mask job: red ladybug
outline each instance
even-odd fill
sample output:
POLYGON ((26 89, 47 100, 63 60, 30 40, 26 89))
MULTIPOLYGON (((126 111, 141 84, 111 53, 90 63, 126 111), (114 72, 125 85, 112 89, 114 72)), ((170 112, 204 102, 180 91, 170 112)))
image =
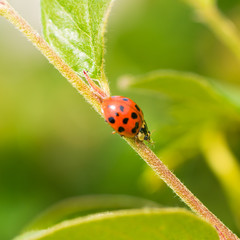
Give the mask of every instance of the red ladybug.
POLYGON ((86 79, 93 89, 96 95, 99 96, 102 103, 101 108, 105 119, 116 132, 123 136, 127 137, 132 138, 136 137, 138 140, 143 141, 143 140, 150 141, 150 132, 144 119, 142 111, 136 103, 130 99, 125 97, 119 96, 109 96, 92 81, 85 71, 83 71, 86 79))

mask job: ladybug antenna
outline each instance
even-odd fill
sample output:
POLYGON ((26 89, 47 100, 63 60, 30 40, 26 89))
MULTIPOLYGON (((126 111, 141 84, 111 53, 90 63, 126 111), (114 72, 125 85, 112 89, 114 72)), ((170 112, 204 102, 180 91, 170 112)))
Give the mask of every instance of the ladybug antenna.
POLYGON ((151 134, 157 131, 155 130, 157 129, 153 129, 151 132, 151 134))
POLYGON ((100 87, 96 85, 92 79, 91 79, 87 73, 87 71, 83 70, 83 73, 87 81, 96 95, 102 99, 100 100, 102 100, 108 97, 108 96, 100 87))

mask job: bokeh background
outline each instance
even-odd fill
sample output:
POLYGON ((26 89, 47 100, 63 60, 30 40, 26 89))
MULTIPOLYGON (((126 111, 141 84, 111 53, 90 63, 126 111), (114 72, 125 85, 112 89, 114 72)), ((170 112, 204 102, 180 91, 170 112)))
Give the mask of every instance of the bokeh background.
MULTIPOLYGON (((18 234, 24 226, 45 209, 55 203, 69 197, 93 194, 122 194, 140 197, 156 201, 163 206, 185 206, 175 194, 159 180, 136 154, 119 136, 111 134, 111 129, 84 100, 77 92, 19 32, 4 19, 0 17, 0 240, 10 239, 18 234)), ((172 116, 167 111, 169 103, 164 97, 161 102, 156 96, 136 90, 132 91, 119 88, 118 79, 125 74, 137 75, 158 69, 172 69, 196 73, 236 85, 240 85, 240 68, 236 58, 197 17, 193 10, 181 0, 116 0, 109 21, 106 37, 106 73, 110 82, 112 93, 127 96, 135 100, 142 108, 150 128, 158 133, 153 136, 155 143, 153 147, 158 153, 163 146, 157 142, 169 136, 159 135, 160 125, 173 121, 172 116)), ((228 199, 217 178, 210 169, 202 154, 185 154, 194 151, 190 146, 181 156, 179 152, 173 156, 178 163, 174 170, 177 176, 230 228, 239 234, 240 230, 237 225, 235 213, 231 210, 228 199)), ((10 2, 25 19, 37 30, 41 33, 40 16, 40 0, 11 0, 10 2)), ((217 2, 222 12, 240 28, 240 0, 221 0, 217 2)), ((239 125, 228 132, 229 144, 237 160, 240 156, 239 125)), ((161 156, 168 166, 168 158, 161 156)))

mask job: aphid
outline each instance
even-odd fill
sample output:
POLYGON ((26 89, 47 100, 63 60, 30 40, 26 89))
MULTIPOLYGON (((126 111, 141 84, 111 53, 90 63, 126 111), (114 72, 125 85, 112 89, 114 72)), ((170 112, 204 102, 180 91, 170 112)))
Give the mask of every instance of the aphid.
POLYGON ((109 96, 93 82, 85 71, 83 71, 85 77, 97 96, 101 99, 101 109, 105 119, 114 130, 122 136, 132 138, 136 138, 141 141, 150 141, 150 132, 144 119, 142 111, 136 103, 130 99, 125 97, 119 96, 109 96))

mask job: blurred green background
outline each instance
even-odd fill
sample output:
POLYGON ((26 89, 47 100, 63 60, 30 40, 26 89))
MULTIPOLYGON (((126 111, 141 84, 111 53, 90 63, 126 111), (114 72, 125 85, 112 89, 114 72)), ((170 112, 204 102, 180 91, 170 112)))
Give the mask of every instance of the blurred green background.
MULTIPOLYGON (((76 91, 18 31, 4 19, 0 18, 0 240, 10 239, 18 234, 24 226, 45 209, 58 201, 69 197, 93 194, 123 194, 141 197, 158 202, 163 206, 185 206, 175 194, 155 177, 133 150, 117 135, 112 135, 110 127, 96 114, 76 91)), ((142 108, 150 128, 157 131, 153 136, 154 144, 153 149, 158 152, 169 143, 162 141, 169 138, 158 130, 175 120, 168 111, 169 101, 137 90, 127 91, 118 87, 118 78, 125 74, 142 74, 158 69, 171 69, 192 72, 239 86, 240 72, 239 64, 234 56, 196 16, 193 10, 182 1, 174 0, 116 0, 109 21, 106 37, 106 71, 113 94, 127 96, 135 100, 142 108)), ((216 177, 209 168, 202 153, 186 154, 194 151, 189 143, 189 149, 185 147, 185 154, 179 156, 170 150, 165 151, 165 156, 173 154, 176 161, 180 162, 174 172, 198 198, 228 226, 239 235, 240 229, 234 219, 238 217, 231 209, 228 198, 216 177)), ((26 20, 40 32, 40 0, 13 0, 9 1, 26 20)), ((240 0, 222 0, 217 2, 222 12, 240 28, 240 0)), ((240 160, 240 145, 239 141, 240 125, 236 124, 225 130, 229 146, 236 158, 240 160)), ((169 160, 160 155, 163 161, 170 165, 169 160)))

